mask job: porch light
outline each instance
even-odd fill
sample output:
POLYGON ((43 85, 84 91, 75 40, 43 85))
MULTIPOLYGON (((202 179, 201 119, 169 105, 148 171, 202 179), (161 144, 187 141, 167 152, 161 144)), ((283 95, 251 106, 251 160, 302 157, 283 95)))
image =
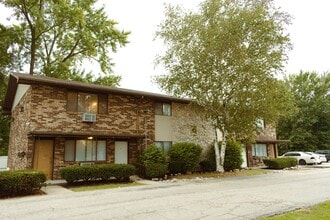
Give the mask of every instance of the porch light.
POLYGON ((91 136, 86 138, 89 140, 92 140, 94 138, 91 136))

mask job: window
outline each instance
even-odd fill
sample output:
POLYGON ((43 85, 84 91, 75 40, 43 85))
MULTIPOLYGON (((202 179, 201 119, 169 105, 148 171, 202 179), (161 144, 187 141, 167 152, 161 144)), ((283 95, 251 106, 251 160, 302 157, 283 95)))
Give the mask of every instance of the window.
POLYGON ((64 157, 65 161, 101 161, 106 160, 106 141, 104 140, 86 140, 80 139, 82 140, 66 140, 65 143, 65 155, 64 157))
POLYGON ((84 93, 74 92, 68 92, 67 109, 68 111, 77 112, 81 112, 105 114, 107 113, 107 107, 108 103, 107 99, 107 95, 100 95, 84 93))
POLYGON ((166 153, 167 153, 169 149, 172 145, 172 142, 168 141, 155 141, 155 145, 160 148, 166 153))
POLYGON ((252 147, 252 156, 265 157, 267 157, 267 148, 266 144, 253 144, 252 147))
POLYGON ((170 103, 166 103, 156 102, 155 105, 155 114, 158 115, 171 116, 172 114, 171 108, 171 104, 170 103))
POLYGON ((256 124, 257 128, 262 129, 262 131, 265 127, 265 123, 264 120, 259 118, 259 119, 256 120, 256 124))

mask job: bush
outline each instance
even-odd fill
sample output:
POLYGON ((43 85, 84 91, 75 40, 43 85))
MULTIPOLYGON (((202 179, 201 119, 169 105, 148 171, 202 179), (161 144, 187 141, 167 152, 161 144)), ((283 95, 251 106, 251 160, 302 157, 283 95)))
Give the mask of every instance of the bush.
POLYGON ((169 160, 169 169, 171 173, 187 173, 188 171, 192 171, 198 166, 200 159, 202 151, 202 148, 197 144, 185 142, 181 142, 183 143, 177 143, 171 146, 168 152, 169 160))
POLYGON ((47 179, 46 174, 42 172, 34 170, 21 170, 17 171, 8 171, 0 172, 0 197, 14 196, 21 195, 25 195, 32 194, 40 189, 44 184, 47 179))
POLYGON ((145 173, 145 177, 148 178, 160 178, 164 177, 166 173, 168 168, 168 164, 166 158, 166 154, 159 148, 153 145, 151 145, 146 148, 143 152, 140 158, 140 160, 144 167, 145 173))
POLYGON ((243 162, 242 153, 242 145, 238 142, 231 139, 229 139, 227 143, 226 151, 225 153, 224 170, 227 171, 238 169, 240 169, 243 162))
POLYGON ((60 170, 61 177, 66 180, 70 184, 80 181, 84 181, 85 182, 90 181, 101 180, 108 181, 111 179, 116 179, 116 181, 129 181, 129 176, 134 175, 135 171, 135 167, 133 165, 125 164, 99 164, 95 165, 87 166, 89 165, 79 166, 71 166, 65 167, 60 170))
POLYGON ((277 158, 273 159, 263 159, 263 162, 268 168, 273 169, 282 169, 296 166, 298 163, 296 159, 297 158, 277 158))
MULTIPOLYGON (((238 169, 240 169, 243 162, 243 159, 241 153, 241 147, 242 147, 240 143, 234 140, 230 139, 228 139, 225 153, 224 170, 227 171, 238 169)), ((212 144, 207 151, 205 160, 204 160, 200 162, 201 168, 203 172, 208 172, 215 171, 216 167, 214 145, 212 144)), ((218 143, 219 147, 219 151, 221 148, 221 142, 218 143)))

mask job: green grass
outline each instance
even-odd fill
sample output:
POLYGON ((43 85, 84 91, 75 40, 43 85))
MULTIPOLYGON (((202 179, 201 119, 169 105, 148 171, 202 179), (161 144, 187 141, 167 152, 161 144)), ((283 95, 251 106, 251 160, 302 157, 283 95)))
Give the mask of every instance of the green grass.
POLYGON ((330 219, 330 201, 326 201, 328 202, 321 203, 312 207, 309 208, 291 212, 275 216, 263 218, 260 218, 260 220, 326 220, 330 219))
MULTIPOLYGON (((196 173, 181 175, 176 175, 171 178, 184 179, 207 178, 221 178, 239 176, 246 176, 257 175, 266 174, 271 171, 260 169, 252 169, 250 170, 243 170, 236 172, 228 172, 222 173, 214 172, 200 173, 196 173)), ((136 182, 124 183, 109 183, 89 182, 91 183, 87 183, 79 185, 66 185, 65 187, 75 192, 87 191, 96 190, 107 189, 125 187, 132 187, 142 185, 144 184, 136 182)))
POLYGON ((175 178, 180 179, 192 179, 200 177, 201 178, 221 178, 239 176, 249 176, 265 174, 266 174, 272 171, 261 169, 250 169, 244 170, 245 169, 235 172, 227 172, 221 173, 215 172, 197 173, 188 174, 172 176, 175 178))
POLYGON ((98 184, 88 185, 70 186, 65 187, 75 192, 89 191, 94 190, 98 190, 115 188, 130 187, 144 185, 144 184, 139 183, 135 182, 132 182, 128 183, 114 183, 98 184))

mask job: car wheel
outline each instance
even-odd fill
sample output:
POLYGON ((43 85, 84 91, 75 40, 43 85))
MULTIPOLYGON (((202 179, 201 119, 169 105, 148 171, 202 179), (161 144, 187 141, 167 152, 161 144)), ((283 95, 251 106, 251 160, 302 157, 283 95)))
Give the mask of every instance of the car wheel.
POLYGON ((306 161, 302 159, 300 160, 299 161, 299 165, 306 165, 306 161))

